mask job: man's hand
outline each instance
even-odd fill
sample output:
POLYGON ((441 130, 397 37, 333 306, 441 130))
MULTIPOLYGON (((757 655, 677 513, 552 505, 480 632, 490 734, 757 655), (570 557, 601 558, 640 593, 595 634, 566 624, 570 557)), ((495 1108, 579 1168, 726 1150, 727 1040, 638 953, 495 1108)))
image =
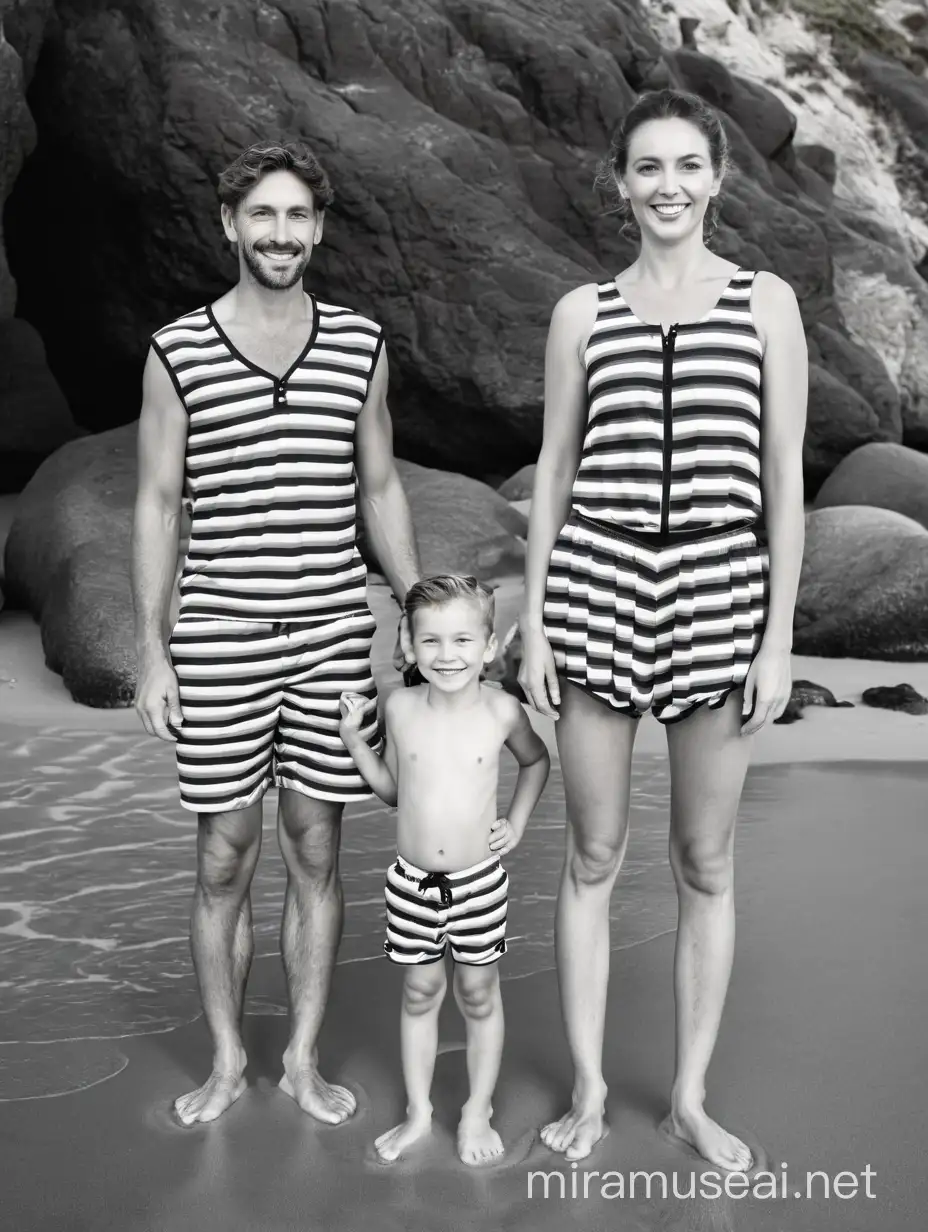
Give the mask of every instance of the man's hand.
POLYGON ((167 658, 163 656, 148 664, 140 664, 134 706, 147 732, 165 741, 176 742, 183 718, 176 675, 167 658))
POLYGON ((514 849, 520 840, 520 836, 516 835, 507 818, 503 817, 496 820, 491 826, 491 832, 489 842, 489 847, 495 854, 502 856, 514 849))

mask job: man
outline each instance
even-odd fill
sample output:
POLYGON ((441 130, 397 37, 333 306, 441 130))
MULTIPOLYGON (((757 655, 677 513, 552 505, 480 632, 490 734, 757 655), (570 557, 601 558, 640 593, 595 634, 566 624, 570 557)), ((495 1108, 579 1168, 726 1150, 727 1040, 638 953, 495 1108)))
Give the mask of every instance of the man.
POLYGON ((366 571, 356 545, 357 486, 370 543, 399 601, 419 574, 408 504, 395 469, 387 401, 388 365, 380 326, 350 310, 318 302, 301 283, 333 196, 327 177, 310 151, 298 143, 247 149, 219 178, 222 226, 239 253, 239 282, 215 303, 184 316, 154 334, 144 374, 133 551, 139 678, 135 705, 147 732, 175 742, 182 804, 199 815, 198 866, 190 942, 215 1057, 207 1083, 174 1102, 183 1125, 215 1120, 246 1088, 241 1026, 245 985, 253 953, 250 887, 261 844, 262 798, 273 780, 280 787, 277 831, 288 874, 280 940, 291 1006, 291 1029, 280 1085, 308 1114, 337 1125, 355 1111, 352 1093, 319 1076, 317 1045, 341 931, 343 905, 337 864, 343 804, 371 794, 338 735, 340 693, 348 688, 370 698, 365 738, 379 748, 370 648, 375 625, 366 597, 366 571), (175 573, 181 501, 192 503, 189 545, 180 581, 179 618, 168 638, 167 609, 175 573))

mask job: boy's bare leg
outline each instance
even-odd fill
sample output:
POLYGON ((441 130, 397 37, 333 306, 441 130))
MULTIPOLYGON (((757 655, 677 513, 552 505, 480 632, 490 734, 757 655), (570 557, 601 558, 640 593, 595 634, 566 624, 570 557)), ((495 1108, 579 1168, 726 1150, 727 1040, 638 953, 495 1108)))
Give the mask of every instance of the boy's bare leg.
POLYGON ((455 998, 465 1018, 467 1030, 467 1065, 470 1088, 468 1101, 463 1107, 457 1135, 459 1156, 468 1165, 486 1164, 502 1156, 504 1152, 502 1141, 490 1122, 493 1113, 492 1100, 499 1072, 504 1038, 504 1015, 500 990, 498 963, 481 966, 456 965, 454 983, 455 998))
POLYGON ((405 1121, 378 1137, 375 1142, 376 1151, 385 1161, 394 1161, 417 1140, 430 1132, 432 1109, 430 1094, 437 1054, 439 1012, 446 993, 447 981, 443 959, 433 963, 408 967, 405 973, 401 1019, 401 1054, 407 1101, 407 1116, 405 1121))
POLYGON ((191 921, 191 947, 205 1017, 213 1042, 213 1069, 207 1081, 199 1088, 178 1098, 173 1105, 176 1116, 185 1125, 216 1120, 244 1091, 246 1057, 240 1036, 245 987, 253 953, 253 940, 249 891, 261 845, 262 805, 260 801, 244 810, 199 815, 197 854, 197 877, 191 921))
POLYGON ((277 835, 288 875, 281 931, 281 950, 286 973, 291 1014, 291 1036, 283 1057, 284 1073, 279 1085, 307 1113, 328 1124, 340 1124, 355 1112, 356 1098, 347 1088, 327 1082, 319 1073, 317 1044, 325 1012, 342 927, 343 901, 338 865, 342 804, 313 798, 291 789, 280 788, 277 835))

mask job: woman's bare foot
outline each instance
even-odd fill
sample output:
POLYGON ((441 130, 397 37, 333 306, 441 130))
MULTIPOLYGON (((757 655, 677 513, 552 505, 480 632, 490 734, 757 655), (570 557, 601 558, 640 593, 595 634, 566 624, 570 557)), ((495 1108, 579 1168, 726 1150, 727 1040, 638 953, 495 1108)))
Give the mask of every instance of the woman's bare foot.
POLYGON ((668 1120, 673 1133, 692 1148, 703 1158, 714 1165, 728 1172, 747 1173, 754 1164, 752 1152, 740 1139, 726 1131, 707 1115, 701 1104, 687 1107, 675 1105, 668 1120))
POLYGON ((326 1082, 313 1063, 298 1065, 284 1053, 284 1074, 279 1083, 279 1088, 296 1102, 301 1109, 318 1120, 331 1125, 341 1124, 356 1111, 356 1099, 348 1088, 326 1082))
POLYGON ((469 1112, 462 1114, 457 1131, 457 1144, 459 1156, 464 1163, 471 1166, 479 1166, 494 1162, 504 1155, 504 1149, 501 1138, 490 1122, 492 1110, 486 1115, 476 1115, 469 1112))
POLYGON ((392 1162, 401 1157, 408 1148, 431 1132, 431 1110, 422 1113, 409 1115, 406 1121, 380 1135, 375 1141, 375 1148, 378 1154, 384 1161, 392 1162))
POLYGON ((206 1123, 214 1121, 240 1097, 247 1087, 244 1077, 246 1058, 243 1051, 238 1059, 228 1064, 216 1065, 207 1081, 199 1088, 176 1099, 173 1106, 175 1115, 182 1125, 188 1127, 196 1123, 206 1123))
POLYGON ((565 1154, 568 1160, 578 1160, 589 1155, 593 1148, 609 1131, 605 1123, 605 1099, 607 1091, 605 1084, 599 1084, 587 1092, 575 1088, 571 1110, 558 1120, 548 1124, 541 1130, 542 1141, 553 1151, 565 1154))

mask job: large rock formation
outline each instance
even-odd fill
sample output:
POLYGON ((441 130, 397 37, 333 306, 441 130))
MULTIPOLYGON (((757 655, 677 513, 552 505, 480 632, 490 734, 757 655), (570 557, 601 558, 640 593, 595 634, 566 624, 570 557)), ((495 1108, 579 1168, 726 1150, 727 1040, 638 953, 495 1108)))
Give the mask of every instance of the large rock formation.
POLYGON ((863 505, 846 505, 812 511, 806 518, 806 543, 794 626, 794 650, 798 653, 835 657, 913 660, 928 658, 928 532, 920 524, 900 514, 863 505))
MULTIPOLYGON (((311 276, 321 294, 372 312, 385 323, 391 357, 398 452, 414 460, 482 476, 505 474, 534 459, 540 437, 545 333, 553 304, 570 286, 616 272, 632 252, 592 185, 614 125, 640 89, 673 82, 698 88, 725 111, 739 170, 726 190, 717 249, 747 267, 771 268, 795 285, 808 326, 823 322, 854 352, 834 296, 831 248, 848 234, 847 225, 801 187, 813 174, 792 152, 793 104, 695 51, 665 57, 650 25, 655 15, 638 0, 508 1, 373 0, 332 5, 319 0, 227 0, 217 21, 213 8, 170 0, 56 0, 57 21, 46 39, 32 92, 41 141, 11 205, 11 225, 30 259, 23 311, 40 326, 79 418, 103 427, 137 414, 138 374, 150 330, 225 289, 235 270, 218 223, 215 178, 245 143, 281 134, 300 134, 311 142, 330 171, 338 195, 311 276), (58 254, 41 252, 33 201, 76 179, 93 187, 72 200, 72 229, 82 237, 71 255, 70 281, 82 288, 82 313, 64 315, 44 292, 58 254), (97 359, 105 346, 107 385, 101 395, 97 359)), ((871 440, 899 440, 901 416, 865 385, 847 383, 833 347, 820 356, 813 408, 817 442, 806 457, 813 485, 849 449, 871 440)), ((889 382, 876 355, 867 355, 874 388, 889 382)))
MULTIPOLYGON (((52 0, 0 0, 0 492, 18 491, 42 459, 77 432, 59 386, 48 369, 43 343, 35 329, 25 321, 12 320, 16 306, 17 288, 8 265, 3 226, 5 205, 26 159, 36 146, 36 127, 26 101, 26 89, 32 76, 52 5, 52 0)), ((61 261, 60 241, 50 243, 46 232, 45 249, 52 249, 61 261)), ((63 294, 57 289, 47 293, 60 304, 63 294)), ((49 225, 46 211, 43 226, 49 225)))
POLYGON ((919 523, 928 530, 928 455, 899 445, 887 444, 871 444, 856 450, 842 461, 826 480, 815 499, 815 508, 820 509, 842 505, 868 505, 896 512, 919 523))
MULTIPOLYGON (((133 609, 130 585, 130 541, 137 480, 136 423, 68 443, 43 463, 19 498, 5 550, 5 586, 11 601, 29 610, 40 623, 47 665, 60 674, 75 700, 95 707, 126 706, 132 701, 136 677, 133 609)), ((458 571, 488 578, 521 569, 526 520, 500 496, 477 480, 400 462, 401 475, 409 497, 424 569, 431 571, 458 571)), ((361 547, 372 568, 377 566, 361 530, 361 547)), ((185 531, 182 522, 181 551, 185 550, 185 531)), ((170 610, 176 614, 176 593, 170 610)))

